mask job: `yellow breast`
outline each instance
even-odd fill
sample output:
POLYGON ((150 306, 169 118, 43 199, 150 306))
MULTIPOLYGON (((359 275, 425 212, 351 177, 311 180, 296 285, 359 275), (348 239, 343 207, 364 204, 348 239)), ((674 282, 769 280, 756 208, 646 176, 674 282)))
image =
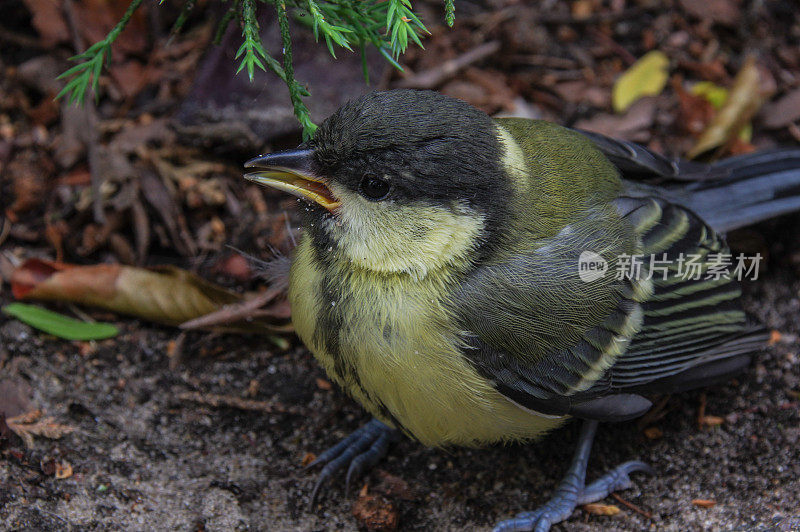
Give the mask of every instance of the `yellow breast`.
POLYGON ((533 438, 561 424, 566 418, 540 415, 521 408, 497 392, 489 381, 481 376, 461 353, 460 333, 439 297, 446 292, 447 279, 434 274, 418 279, 404 274, 388 275, 353 269, 345 262, 332 257, 321 257, 305 236, 297 248, 291 271, 289 295, 294 325, 299 336, 320 362, 331 377, 375 416, 391 425, 393 420, 425 445, 479 445, 497 441, 533 438))

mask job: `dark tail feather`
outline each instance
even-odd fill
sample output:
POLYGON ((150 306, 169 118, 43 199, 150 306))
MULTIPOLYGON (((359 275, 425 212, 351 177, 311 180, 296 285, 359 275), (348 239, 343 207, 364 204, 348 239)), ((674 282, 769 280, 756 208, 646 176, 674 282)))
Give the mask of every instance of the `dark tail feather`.
POLYGON ((713 164, 711 168, 727 173, 727 177, 684 185, 680 201, 695 212, 717 231, 725 232, 785 214, 800 210, 800 149, 781 149, 777 150, 737 156, 713 164))

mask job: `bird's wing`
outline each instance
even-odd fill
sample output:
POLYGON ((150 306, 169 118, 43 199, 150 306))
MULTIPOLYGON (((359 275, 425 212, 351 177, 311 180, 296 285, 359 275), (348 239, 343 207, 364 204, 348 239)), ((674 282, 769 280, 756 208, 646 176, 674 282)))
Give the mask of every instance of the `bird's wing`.
MULTIPOLYGON (((472 272, 455 295, 453 307, 465 332, 464 354, 482 374, 493 381, 498 391, 522 406, 544 413, 556 415, 574 413, 576 395, 592 387, 625 351, 631 339, 642 326, 642 302, 646 300, 651 290, 649 280, 616 275, 623 257, 635 254, 640 248, 631 224, 614 213, 593 211, 556 234, 532 247, 489 262, 472 272), (587 260, 606 265, 604 275, 593 275, 591 270, 580 271, 587 260)), ((623 409, 619 416, 628 417, 648 407, 650 402, 632 395, 632 402, 614 405, 614 409, 623 409)))
POLYGON ((612 260, 602 283, 582 282, 578 272, 579 254, 603 241, 590 233, 580 238, 580 229, 548 244, 547 253, 537 250, 477 269, 464 285, 458 301, 468 344, 464 351, 478 370, 493 381, 499 391, 518 404, 546 414, 568 414, 600 420, 616 420, 639 416, 651 405, 640 393, 676 390, 710 382, 742 366, 764 338, 750 331, 737 300, 741 292, 736 282, 723 277, 706 279, 718 254, 728 253, 723 239, 688 210, 656 198, 623 197, 614 202, 618 212, 639 237, 642 271, 631 279, 608 281, 607 276, 616 277, 612 260), (678 269, 689 256, 698 265, 699 279, 685 279, 678 269), (665 280, 655 267, 648 281, 650 255, 669 262, 665 280))
POLYGON ((623 140, 611 138, 601 134, 579 129, 575 129, 591 141, 609 160, 620 172, 625 179, 659 183, 667 181, 703 181, 720 179, 726 177, 730 174, 730 170, 719 166, 666 157, 639 144, 623 140))
POLYGON ((764 345, 766 335, 763 329, 750 325, 740 305, 741 291, 737 280, 744 272, 741 268, 751 266, 731 254, 723 238, 689 210, 658 198, 621 197, 616 203, 621 214, 636 225, 636 233, 642 235, 643 253, 646 258, 652 256, 655 266, 652 271, 653 293, 642 305, 644 322, 627 349, 586 394, 590 395, 622 391, 673 392, 698 386, 723 378, 749 362, 749 356, 764 345))

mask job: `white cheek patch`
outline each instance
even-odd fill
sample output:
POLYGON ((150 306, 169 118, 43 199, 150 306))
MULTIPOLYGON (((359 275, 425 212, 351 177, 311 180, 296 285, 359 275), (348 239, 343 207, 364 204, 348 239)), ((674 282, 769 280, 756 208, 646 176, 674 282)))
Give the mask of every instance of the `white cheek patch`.
POLYGON ((512 180, 519 193, 524 194, 529 188, 529 172, 523 151, 508 131, 498 125, 497 128, 498 138, 503 147, 503 156, 502 163, 507 174, 512 180))
POLYGON ((370 201, 357 194, 332 185, 332 193, 343 201, 336 216, 329 220, 326 228, 337 242, 339 248, 354 264, 369 270, 381 272, 404 272, 423 279, 428 272, 449 264, 463 262, 476 247, 484 228, 483 217, 463 206, 455 205, 449 207, 420 204, 402 205, 389 201, 370 201))

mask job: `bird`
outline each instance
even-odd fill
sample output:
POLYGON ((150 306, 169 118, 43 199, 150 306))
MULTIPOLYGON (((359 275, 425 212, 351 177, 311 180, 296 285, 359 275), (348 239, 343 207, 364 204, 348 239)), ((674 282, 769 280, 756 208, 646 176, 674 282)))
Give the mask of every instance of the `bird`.
POLYGON ((261 155, 246 162, 245 179, 298 196, 301 201, 301 235, 290 262, 288 294, 295 331, 330 377, 374 417, 310 464, 323 466, 311 496, 312 504, 322 485, 347 467, 346 484, 380 461, 402 434, 430 447, 480 446, 536 440, 575 418, 582 423, 572 462, 552 498, 538 508, 498 522, 494 531, 543 530, 569 517, 575 508, 631 486, 633 472, 654 473, 650 464, 627 461, 587 485, 586 470, 598 423, 631 420, 649 411, 653 394, 673 393, 721 382, 744 370, 768 339, 764 329, 741 308, 740 274, 758 260, 732 255, 724 237, 728 231, 800 209, 800 149, 785 148, 743 155, 708 164, 669 158, 636 144, 539 120, 491 117, 463 101, 431 91, 401 89, 368 93, 348 102, 322 122, 311 138, 294 149, 261 155), (720 266, 735 264, 739 275, 720 266))

